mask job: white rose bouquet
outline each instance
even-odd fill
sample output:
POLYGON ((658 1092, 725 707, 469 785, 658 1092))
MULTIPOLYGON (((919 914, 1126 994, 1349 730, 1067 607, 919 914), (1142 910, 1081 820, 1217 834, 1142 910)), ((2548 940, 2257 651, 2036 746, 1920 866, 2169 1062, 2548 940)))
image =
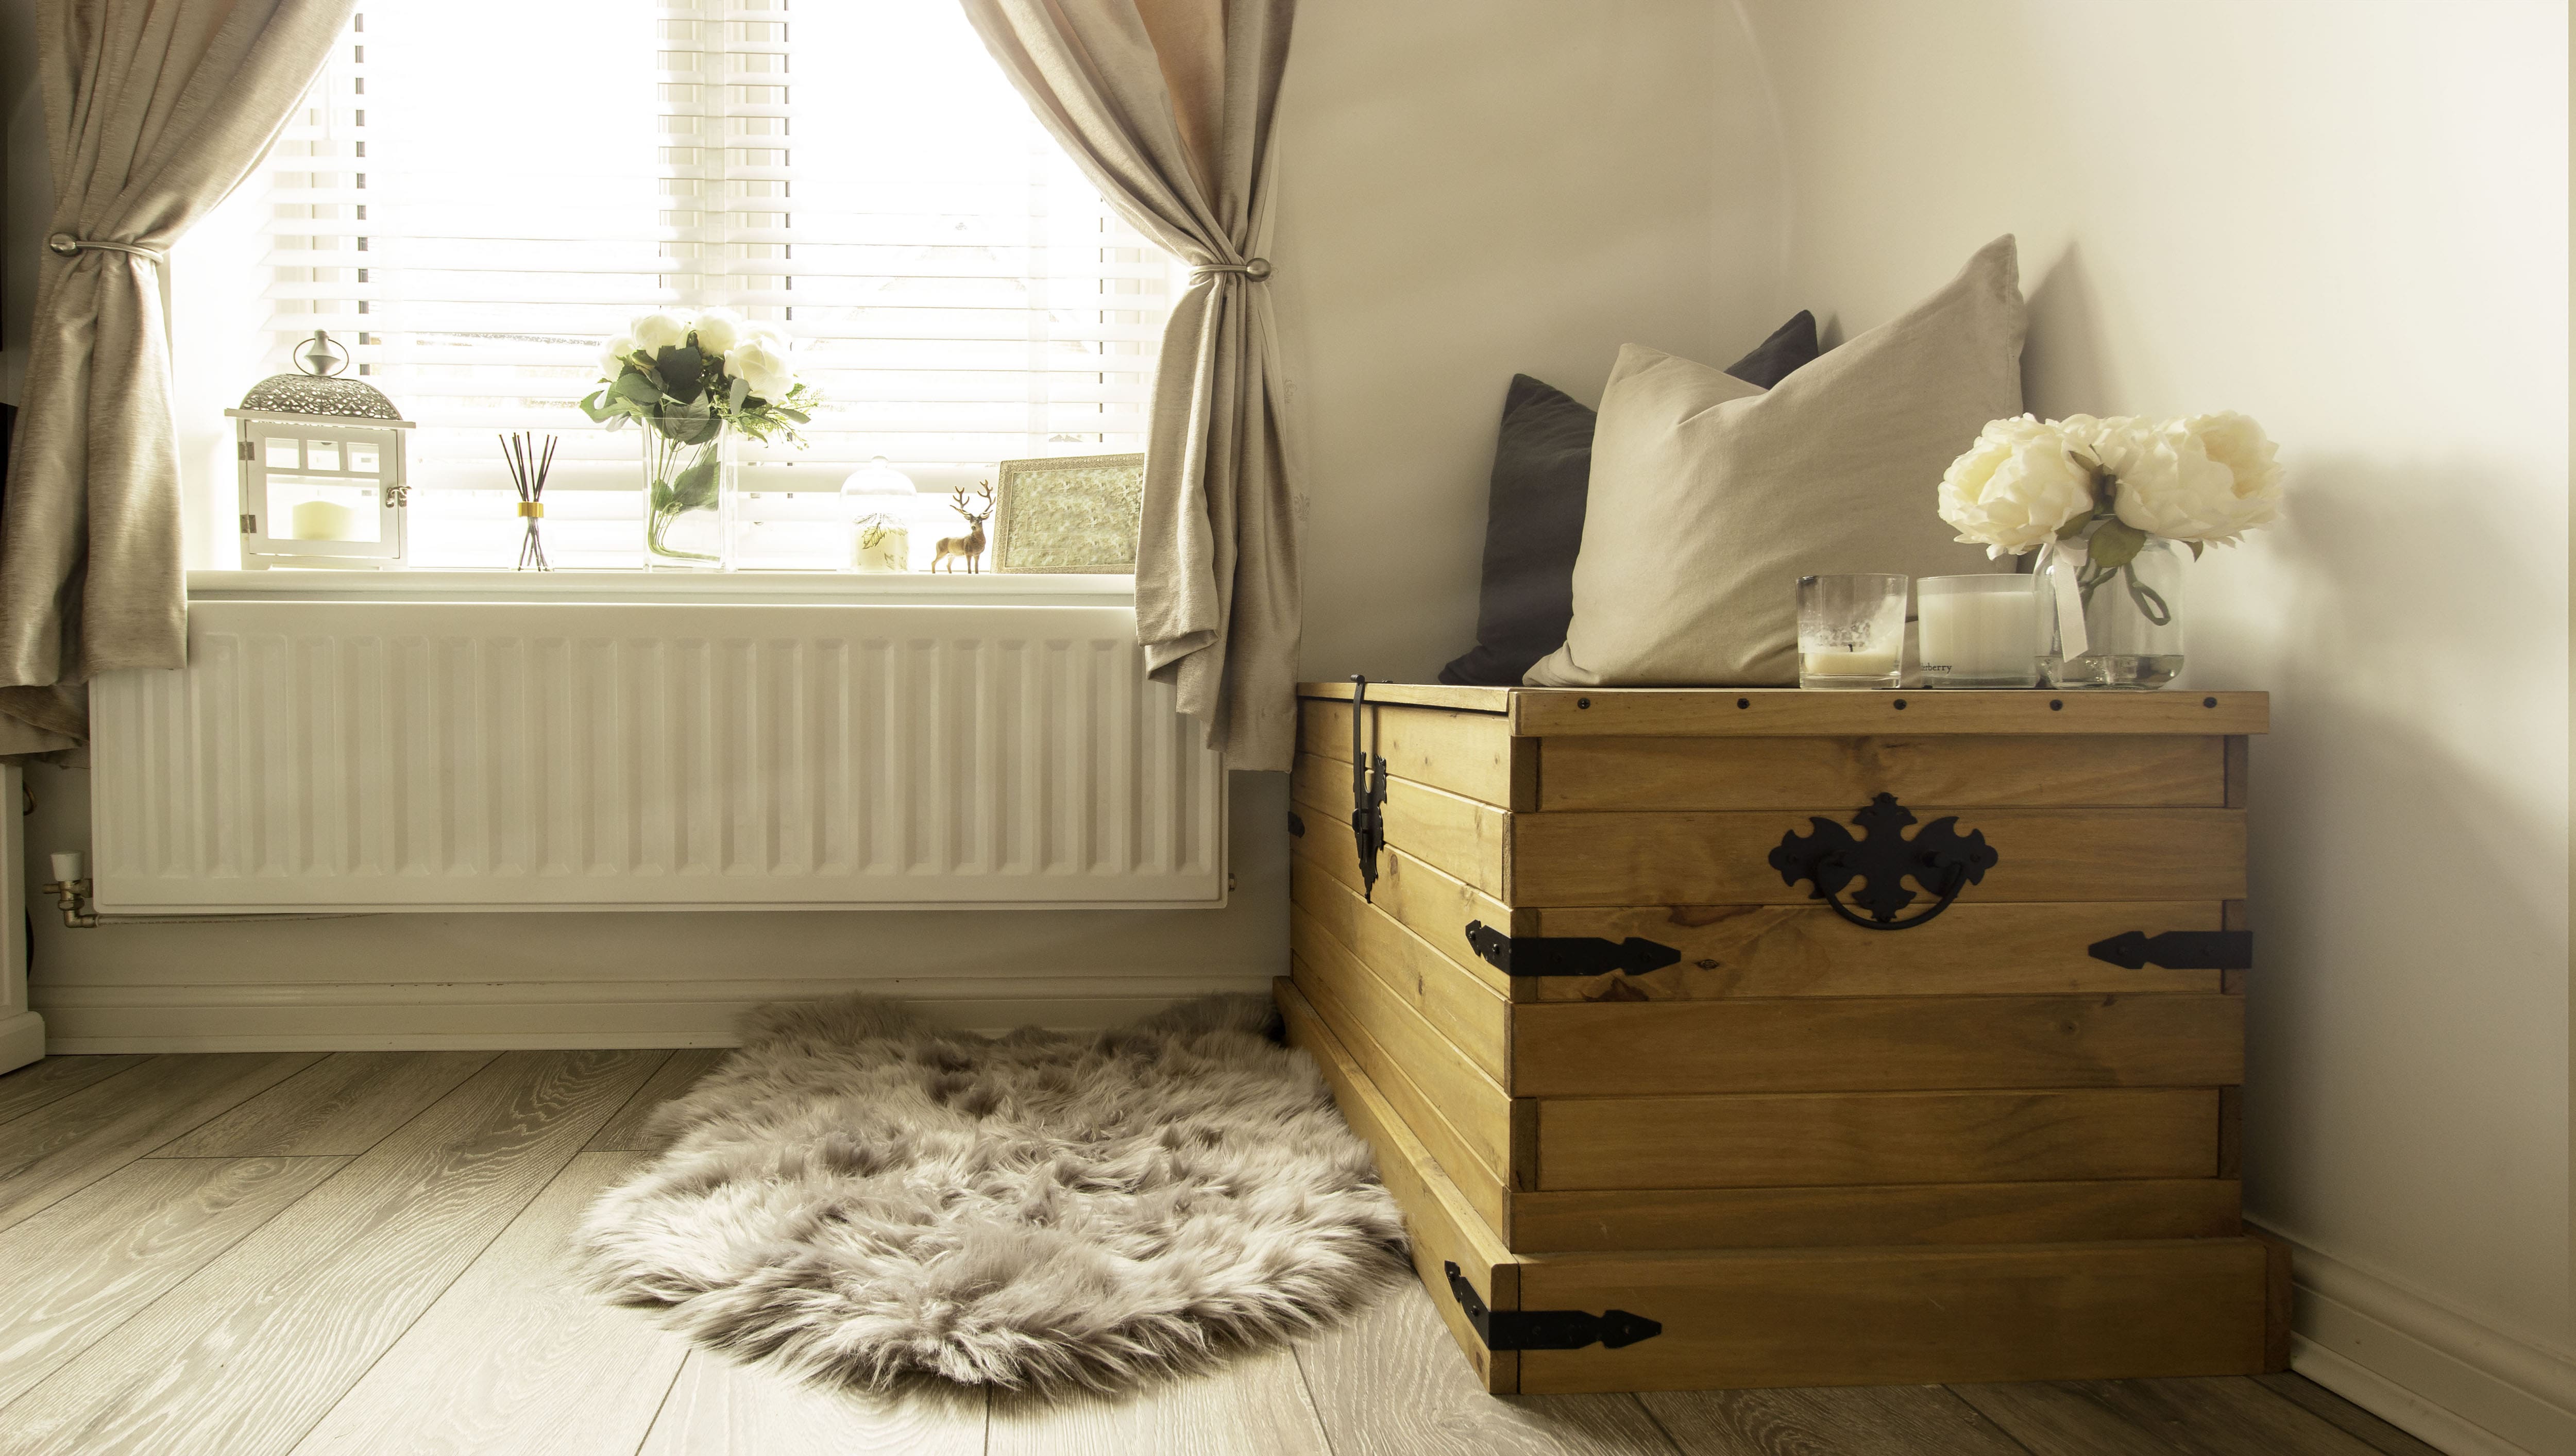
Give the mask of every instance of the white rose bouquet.
MULTIPOLYGON (((1987 545, 1990 557, 2023 553, 2053 540, 2079 548, 2085 562, 2081 582, 2086 601, 2112 574, 2128 570, 2151 537, 2186 543, 2197 558, 2208 544, 2235 544, 2246 531, 2276 521, 2283 491, 2276 447, 2253 420, 2240 414, 2224 413, 2161 421, 2083 416, 2043 422, 2027 416, 1990 422, 1974 445, 1951 464, 1938 487, 1938 511, 1966 543, 1987 545)), ((2161 614, 2141 600, 2151 619, 2161 614)))
POLYGON ((802 444, 797 427, 808 423, 821 396, 795 374, 785 334, 719 308, 689 316, 662 309, 642 315, 605 345, 599 363, 604 386, 579 402, 587 417, 614 430, 633 420, 648 430, 646 458, 648 476, 647 544, 655 554, 698 560, 713 559, 669 548, 666 533, 679 516, 717 505, 722 461, 712 447, 727 428, 761 441, 777 438, 802 444))

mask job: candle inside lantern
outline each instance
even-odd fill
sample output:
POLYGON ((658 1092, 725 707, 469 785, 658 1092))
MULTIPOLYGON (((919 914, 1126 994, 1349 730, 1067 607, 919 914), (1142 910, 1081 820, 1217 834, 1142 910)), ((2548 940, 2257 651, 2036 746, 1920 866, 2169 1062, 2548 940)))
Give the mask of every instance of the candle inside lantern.
POLYGON ((2015 574, 1925 578, 1918 583, 1921 653, 1926 686, 2026 688, 2038 683, 2038 601, 2030 578, 2015 574))
POLYGON ((292 538, 302 540, 345 541, 359 539, 356 514, 349 506, 326 500, 306 500, 293 505, 290 517, 292 538))
POLYGON ((858 521, 854 526, 852 570, 872 573, 905 572, 910 569, 911 550, 909 528, 884 516, 876 516, 858 521))

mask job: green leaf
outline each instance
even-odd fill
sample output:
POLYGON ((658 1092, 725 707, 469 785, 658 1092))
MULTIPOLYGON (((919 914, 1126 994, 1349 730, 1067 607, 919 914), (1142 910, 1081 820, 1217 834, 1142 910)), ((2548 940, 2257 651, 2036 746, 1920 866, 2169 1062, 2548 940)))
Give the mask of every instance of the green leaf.
POLYGON ((651 377, 640 373, 630 372, 621 375, 612 388, 612 393, 617 397, 629 400, 648 409, 659 402, 662 394, 651 377))
POLYGON ((2102 522, 2090 540, 2090 559, 2099 570, 2108 571, 2127 565, 2134 560, 2148 539, 2146 533, 2117 519, 2102 522))
POLYGON ((664 390, 672 398, 686 402, 694 402, 703 395, 701 376, 703 360, 699 350, 690 345, 663 348, 658 357, 655 368, 664 390))
POLYGON ((679 510, 703 509, 715 503, 718 483, 718 460, 709 458, 687 468, 671 483, 669 500, 679 510))
POLYGON ((603 423, 609 419, 611 411, 600 403, 608 393, 604 388, 579 401, 578 406, 593 423, 603 423))

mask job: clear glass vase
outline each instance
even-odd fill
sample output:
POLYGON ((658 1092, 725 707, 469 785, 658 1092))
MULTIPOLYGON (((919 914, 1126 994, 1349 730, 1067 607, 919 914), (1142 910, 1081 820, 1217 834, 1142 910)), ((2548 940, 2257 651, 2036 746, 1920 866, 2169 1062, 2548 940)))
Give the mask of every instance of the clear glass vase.
POLYGON ((2044 544, 2035 566, 2042 614, 2040 668, 2047 686, 2058 688, 2158 689, 2171 684, 2184 667, 2184 615, 2188 550, 2165 538, 2149 537, 2132 561, 2108 569, 2095 564, 2084 540, 2044 544), (2083 641, 2073 654, 2064 618, 2070 611, 2080 611, 2083 641))
POLYGON ((647 570, 731 570, 733 527, 740 492, 735 434, 721 420, 705 413, 674 411, 640 420, 644 477, 644 559, 647 570))

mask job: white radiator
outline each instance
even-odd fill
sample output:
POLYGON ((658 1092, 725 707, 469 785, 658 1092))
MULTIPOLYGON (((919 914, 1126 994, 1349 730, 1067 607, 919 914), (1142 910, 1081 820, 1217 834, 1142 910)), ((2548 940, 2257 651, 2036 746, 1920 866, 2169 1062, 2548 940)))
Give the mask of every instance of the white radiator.
POLYGON ((1144 673, 1125 606, 288 599, 195 602, 185 671, 107 673, 93 684, 93 863, 99 909, 127 913, 645 908, 1217 906, 1226 896, 1223 763, 1144 673))

